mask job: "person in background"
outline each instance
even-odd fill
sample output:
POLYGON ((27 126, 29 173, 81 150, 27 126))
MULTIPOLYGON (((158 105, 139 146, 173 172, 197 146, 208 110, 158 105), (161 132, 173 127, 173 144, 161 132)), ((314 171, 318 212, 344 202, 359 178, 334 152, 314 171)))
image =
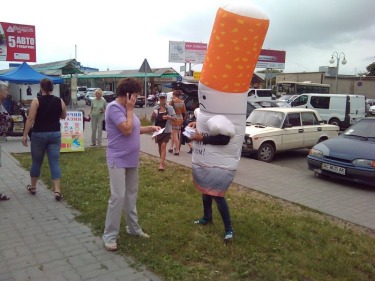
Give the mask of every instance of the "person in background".
POLYGON ((104 233, 102 237, 105 248, 110 251, 117 251, 117 238, 119 234, 122 214, 124 210, 126 222, 126 230, 128 234, 138 236, 142 238, 149 238, 148 234, 144 233, 138 222, 138 218, 136 206, 138 191, 138 174, 140 143, 140 134, 150 133, 160 130, 159 126, 141 126, 141 122, 134 112, 134 108, 137 95, 142 92, 142 87, 139 81, 133 78, 126 78, 119 81, 116 91, 118 97, 114 101, 108 104, 105 116, 107 135, 107 150, 106 155, 109 174, 111 195, 109 200, 105 224, 104 233))
POLYGON ((26 91, 28 96, 31 96, 32 94, 32 90, 30 86, 28 86, 26 91))
POLYGON ((185 120, 182 127, 181 132, 182 130, 181 137, 181 145, 183 145, 187 144, 189 148, 189 151, 186 153, 192 154, 193 149, 192 148, 191 140, 186 136, 182 133, 184 132, 186 127, 187 127, 189 123, 196 121, 195 117, 193 112, 190 112, 185 119, 185 120))
POLYGON ((101 147, 102 143, 102 129, 104 117, 105 110, 107 105, 106 101, 102 96, 103 93, 101 89, 97 89, 95 92, 95 97, 96 98, 91 101, 91 108, 89 114, 89 118, 91 118, 92 135, 91 138, 91 146, 96 146, 96 144, 101 147))
POLYGON ((175 114, 174 118, 175 117, 172 121, 172 137, 171 146, 169 150, 167 150, 171 153, 174 153, 174 155, 179 155, 181 143, 181 130, 185 119, 186 109, 184 101, 180 98, 182 94, 180 90, 174 90, 172 100, 170 101, 170 105, 174 108, 175 114))
POLYGON ((60 181, 61 177, 60 160, 61 137, 60 126, 60 119, 65 119, 67 114, 66 106, 63 100, 53 95, 52 93, 54 86, 53 82, 50 79, 46 78, 41 80, 40 85, 42 96, 33 99, 31 104, 24 131, 22 140, 23 146, 28 146, 27 138, 31 127, 33 130, 31 137, 31 151, 32 163, 30 173, 31 184, 27 185, 27 189, 32 195, 36 195, 36 187, 37 181, 40 176, 41 168, 44 159, 45 153, 47 153, 49 166, 54 187, 55 199, 56 201, 60 201, 63 197, 60 190, 60 181))
POLYGON ((85 124, 86 122, 90 122, 91 120, 90 114, 87 118, 85 115, 85 111, 83 110, 79 110, 82 112, 83 122, 83 131, 85 128, 85 124))
POLYGON ((153 121, 155 126, 158 126, 165 129, 163 132, 155 137, 155 141, 158 145, 159 154, 160 156, 160 160, 159 171, 164 171, 165 167, 166 149, 168 142, 171 137, 172 127, 171 120, 174 120, 175 112, 172 106, 168 105, 166 101, 167 94, 163 92, 159 94, 159 100, 160 100, 159 104, 155 106, 151 117, 151 121, 153 121))
MULTIPOLYGON (((8 83, 6 82, 0 81, 0 167, 2 166, 1 157, 1 143, 3 139, 3 135, 7 132, 10 125, 10 122, 11 118, 8 113, 3 104, 3 103, 6 98, 8 94, 8 83)), ((1 192, 0 193, 0 201, 10 200, 10 197, 1 192)))

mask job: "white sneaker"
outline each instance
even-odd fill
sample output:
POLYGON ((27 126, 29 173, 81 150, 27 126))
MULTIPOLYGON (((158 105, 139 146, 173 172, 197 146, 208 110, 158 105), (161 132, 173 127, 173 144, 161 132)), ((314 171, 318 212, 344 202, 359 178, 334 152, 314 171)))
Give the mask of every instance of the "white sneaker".
POLYGON ((150 234, 149 236, 148 234, 143 232, 143 231, 140 233, 134 233, 130 232, 130 230, 128 226, 126 226, 126 232, 131 235, 138 236, 142 238, 150 238, 150 234))
POLYGON ((142 238, 147 238, 145 239, 151 238, 149 237, 151 236, 146 233, 142 232, 142 233, 138 235, 142 238))
POLYGON ((117 243, 115 242, 111 243, 104 243, 104 245, 106 249, 106 250, 111 251, 116 251, 117 249, 117 243))

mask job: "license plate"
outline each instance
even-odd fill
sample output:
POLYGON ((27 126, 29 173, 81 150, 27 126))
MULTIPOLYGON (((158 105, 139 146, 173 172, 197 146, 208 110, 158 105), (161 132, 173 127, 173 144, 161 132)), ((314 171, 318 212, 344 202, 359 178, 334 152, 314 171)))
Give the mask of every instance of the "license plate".
POLYGON ((333 172, 338 174, 345 175, 346 171, 346 169, 342 167, 337 166, 324 163, 322 163, 321 168, 325 170, 333 172))

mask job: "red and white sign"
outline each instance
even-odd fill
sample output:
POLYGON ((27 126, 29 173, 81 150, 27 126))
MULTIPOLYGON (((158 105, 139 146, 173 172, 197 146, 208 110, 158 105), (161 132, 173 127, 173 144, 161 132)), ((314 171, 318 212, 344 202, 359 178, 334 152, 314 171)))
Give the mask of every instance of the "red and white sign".
POLYGON ((285 64, 286 52, 284 51, 274 50, 270 50, 262 49, 257 62, 256 68, 268 68, 281 69, 285 69, 285 64))
POLYGON ((29 25, 24 25, 12 23, 0 22, 0 61, 9 61, 32 62, 36 62, 36 49, 35 30, 35 26, 29 25))
POLYGON ((169 41, 169 62, 182 63, 203 63, 207 50, 207 43, 199 43, 179 41, 169 41))

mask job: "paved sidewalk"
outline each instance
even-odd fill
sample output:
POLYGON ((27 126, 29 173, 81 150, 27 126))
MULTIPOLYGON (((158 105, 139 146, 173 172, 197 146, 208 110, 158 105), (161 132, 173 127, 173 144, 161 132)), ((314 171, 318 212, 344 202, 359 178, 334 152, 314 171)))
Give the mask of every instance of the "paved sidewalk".
POLYGON ((21 138, 9 138, 6 142, 2 144, 2 166, 0 170, 0 191, 10 196, 10 201, 0 201, 0 281, 23 281, 27 280, 44 281, 56 281, 63 280, 70 281, 91 280, 95 281, 99 280, 108 281, 113 280, 136 281, 157 281, 161 279, 151 272, 144 269, 137 270, 129 266, 135 262, 130 258, 120 256, 112 252, 105 250, 101 238, 93 235, 89 227, 77 222, 74 218, 78 213, 64 202, 55 202, 53 192, 49 190, 39 181, 37 187, 37 194, 34 196, 27 192, 25 187, 30 182, 29 173, 20 167, 18 162, 9 153, 14 152, 27 152, 30 148, 24 148, 21 143, 21 138))

